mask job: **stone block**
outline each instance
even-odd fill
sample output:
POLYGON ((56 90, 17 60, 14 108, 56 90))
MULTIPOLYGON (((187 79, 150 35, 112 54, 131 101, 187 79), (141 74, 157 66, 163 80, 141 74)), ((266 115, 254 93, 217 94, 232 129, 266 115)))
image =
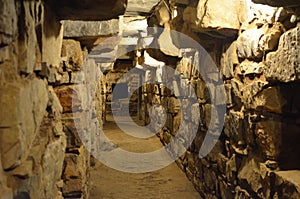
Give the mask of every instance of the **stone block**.
POLYGON ((246 59, 247 58, 254 59, 259 59, 262 57, 263 53, 259 47, 259 43, 260 39, 264 34, 264 31, 261 29, 248 29, 241 33, 238 38, 237 41, 236 46, 237 44, 237 49, 238 57, 246 59))
POLYGON ((280 37, 278 49, 276 52, 272 52, 267 54, 266 61, 266 69, 264 73, 268 81, 272 81, 287 82, 292 82, 300 79, 300 55, 299 57, 300 51, 300 27, 295 28, 290 30, 286 32, 280 37))
POLYGON ((259 43, 260 50, 264 52, 275 50, 278 46, 279 41, 280 37, 283 32, 283 28, 281 24, 279 23, 275 23, 272 27, 266 30, 266 31, 260 40, 259 43))
POLYGON ((1 15, 0 20, 0 46, 6 45, 10 43, 15 39, 15 35, 17 32, 17 13, 16 9, 15 4, 8 0, 1 0, 0 3, 1 4, 0 11, 1 15))
POLYGON ((269 120, 271 121, 262 121, 256 124, 255 134, 256 136, 256 140, 255 140, 260 149, 260 151, 264 157, 264 158, 273 160, 277 160, 282 149, 281 150, 282 142, 282 123, 279 121, 269 120))
POLYGON ((254 159, 246 159, 242 164, 238 174, 238 178, 241 182, 241 184, 245 182, 246 186, 250 186, 252 191, 253 191, 259 196, 257 197, 265 198, 269 198, 270 190, 270 178, 268 177, 269 173, 268 169, 262 164, 260 164, 254 159))
POLYGON ((110 19, 112 20, 100 21, 83 21, 75 20, 77 21, 65 20, 63 21, 64 31, 63 35, 67 38, 86 37, 111 36, 110 35, 118 34, 119 30, 119 19, 110 19))
POLYGON ((0 144, 2 155, 3 168, 6 169, 19 165, 27 156, 32 143, 38 131, 46 112, 46 108, 48 101, 48 92, 44 81, 36 79, 22 83, 9 84, 1 88, 3 94, 0 98, 0 101, 3 106, 0 118, 1 133, 0 144))
POLYGON ((42 45, 38 43, 38 34, 42 34, 40 26, 38 29, 38 23, 43 23, 43 18, 39 18, 38 15, 43 16, 43 6, 41 5, 41 1, 34 2, 30 1, 24 1, 26 2, 21 2, 22 6, 21 7, 23 16, 20 19, 19 35, 18 45, 19 47, 19 61, 18 65, 20 71, 28 74, 32 73, 34 69, 37 62, 41 62, 41 52, 40 45, 42 45), (42 13, 37 13, 37 11, 40 12, 42 13))
POLYGON ((42 181, 44 189, 45 197, 46 198, 50 198, 54 197, 55 190, 57 190, 57 183, 61 178, 63 168, 63 164, 65 155, 66 142, 66 138, 63 134, 58 138, 60 139, 55 140, 47 145, 42 161, 43 173, 42 181))
POLYGON ((227 36, 231 36, 235 35, 240 27, 239 20, 239 15, 238 13, 240 4, 239 1, 223 1, 221 2, 213 0, 202 0, 198 2, 197 8, 189 7, 184 11, 184 21, 191 24, 191 28, 196 32, 215 31, 222 34, 227 36), (224 13, 225 8, 228 12, 224 13))
POLYGON ((75 71, 80 70, 83 64, 83 53, 79 42, 74 40, 69 39, 67 40, 63 40, 62 50, 61 55, 62 57, 66 57, 65 65, 66 65, 68 71, 75 71))
POLYGON ((227 78, 232 78, 234 75, 234 70, 235 68, 239 63, 236 46, 236 42, 233 42, 225 51, 222 55, 221 62, 221 71, 224 77, 227 78))
POLYGON ((62 45, 63 39, 63 29, 62 25, 58 19, 57 21, 57 17, 55 12, 51 10, 48 6, 45 6, 44 10, 43 11, 43 18, 41 38, 42 42, 41 47, 42 55, 42 63, 44 63, 48 66, 56 67, 57 68, 60 66, 61 62, 62 45))
POLYGON ((63 108, 63 112, 76 112, 82 110, 86 110, 87 108, 87 103, 88 99, 87 96, 88 94, 85 86, 83 85, 72 85, 68 86, 64 86, 56 88, 55 89, 57 96, 58 97, 63 108))

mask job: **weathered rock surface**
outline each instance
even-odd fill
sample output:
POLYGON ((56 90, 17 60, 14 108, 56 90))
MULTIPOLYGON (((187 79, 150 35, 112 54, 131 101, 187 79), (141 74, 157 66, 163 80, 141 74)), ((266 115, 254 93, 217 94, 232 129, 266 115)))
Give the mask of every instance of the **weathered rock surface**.
POLYGON ((221 1, 207 0, 199 0, 197 7, 187 7, 184 12, 184 16, 183 18, 186 23, 191 24, 193 30, 197 32, 204 32, 215 31, 220 34, 225 34, 223 35, 231 36, 236 35, 240 27, 239 18, 239 9, 240 5, 239 1, 225 1, 219 2, 221 1), (228 11, 224 13, 224 9, 228 11))
POLYGON ((299 57, 300 51, 300 28, 299 27, 292 29, 282 35, 279 42, 278 50, 275 52, 268 53, 266 60, 266 67, 265 74, 268 80, 271 81, 292 82, 300 79, 300 55, 299 57))
POLYGON ((112 20, 102 21, 75 21, 67 20, 63 21, 64 30, 63 35, 68 38, 69 37, 73 38, 80 37, 92 37, 107 36, 117 34, 119 31, 119 20, 117 19, 110 19, 112 20))
POLYGON ((41 124, 43 118, 46 112, 46 108, 48 100, 48 92, 44 81, 36 79, 31 81, 17 84, 11 84, 1 88, 3 94, 0 98, 1 104, 4 105, 2 110, 0 126, 2 127, 0 131, 2 131, 1 136, 1 149, 3 161, 2 162, 4 170, 17 166, 28 156, 29 150, 41 124), (11 92, 4 92, 4 90, 8 90, 11 92))
POLYGON ((61 54, 65 61, 65 65, 66 65, 68 71, 76 70, 80 70, 83 64, 83 53, 79 42, 74 40, 64 40, 63 42, 61 54))
POLYGON ((0 24, 0 46, 5 45, 6 45, 12 42, 13 39, 15 39, 15 35, 17 32, 17 17, 15 4, 8 0, 1 0, 0 5, 1 3, 0 12, 0 13, 4 13, 1 15, 0 24))
POLYGON ((258 59, 262 57, 262 52, 259 48, 259 42, 261 37, 263 36, 264 32, 262 29, 249 29, 245 31, 238 37, 237 43, 237 47, 238 57, 243 58, 256 58, 258 59))
POLYGON ((140 1, 132 0, 128 0, 125 14, 128 15, 136 15, 141 14, 141 15, 150 13, 150 11, 161 1, 157 0, 138 0, 140 1))

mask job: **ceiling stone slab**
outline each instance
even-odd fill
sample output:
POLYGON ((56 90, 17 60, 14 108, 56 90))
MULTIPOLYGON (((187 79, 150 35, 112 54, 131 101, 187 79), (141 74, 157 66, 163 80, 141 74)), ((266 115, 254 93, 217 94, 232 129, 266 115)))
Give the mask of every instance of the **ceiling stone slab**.
POLYGON ((125 15, 149 15, 149 14, 153 9, 161 0, 128 0, 127 6, 126 10, 125 15))
POLYGON ((255 3, 266 4, 277 7, 282 7, 280 6, 287 7, 295 7, 300 6, 300 1, 298 0, 283 0, 285 1, 281 0, 251 0, 255 3))
POLYGON ((75 21, 67 20, 63 21, 64 29, 64 37, 89 37, 102 36, 106 36, 118 34, 119 30, 119 19, 111 19, 113 20, 101 21, 75 21))
POLYGON ((52 0, 48 2, 56 12, 59 19, 64 20, 88 20, 92 21, 107 20, 115 18, 118 18, 119 15, 123 15, 125 11, 127 3, 127 0, 62 0, 58 1, 52 0))

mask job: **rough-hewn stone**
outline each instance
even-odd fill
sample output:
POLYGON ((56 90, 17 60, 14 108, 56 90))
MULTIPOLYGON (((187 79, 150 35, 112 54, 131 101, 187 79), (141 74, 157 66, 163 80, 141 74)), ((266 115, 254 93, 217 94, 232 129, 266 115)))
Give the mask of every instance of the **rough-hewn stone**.
POLYGON ((64 40, 63 43, 62 50, 61 54, 63 58, 64 56, 66 61, 64 62, 66 66, 68 71, 76 70, 80 70, 83 64, 83 53, 79 42, 74 40, 64 40))
POLYGON ((249 30, 245 30, 238 38, 237 43, 237 47, 238 57, 243 58, 261 58, 262 56, 262 52, 259 48, 259 41, 262 36, 263 36, 264 32, 262 29, 247 29, 249 30))
POLYGON ((239 1, 225 1, 219 2, 221 1, 207 0, 199 0, 198 3, 197 8, 188 7, 184 14, 184 18, 185 22, 192 24, 192 29, 197 32, 216 31, 219 33, 229 36, 235 35, 240 27, 239 19, 238 17, 239 1), (224 13, 224 9, 228 11, 224 13))
POLYGON ((1 134, 1 149, 3 161, 2 162, 4 170, 19 165, 27 156, 32 143, 38 131, 40 125, 45 114, 48 99, 48 95, 45 82, 41 80, 35 79, 26 83, 25 81, 23 86, 21 83, 8 85, 2 88, 3 89, 10 92, 5 92, 1 97, 0 102, 4 105, 2 117, 0 124, 2 133, 1 134))
POLYGON ((299 27, 292 29, 283 34, 280 38, 278 49, 276 52, 272 52, 267 54, 266 61, 266 67, 265 74, 268 80, 272 81, 291 82, 295 81, 300 79, 300 67, 299 69, 300 61, 300 28, 299 27))
POLYGON ((111 19, 113 20, 101 21, 73 21, 67 20, 63 21, 64 31, 63 33, 64 37, 68 38, 68 37, 72 38, 79 37, 95 37, 111 35, 117 34, 119 31, 119 20, 117 19, 111 19))
POLYGON ((0 46, 6 45, 12 42, 16 35, 15 35, 17 32, 17 16, 15 4, 8 0, 1 0, 0 4, 2 5, 0 9, 0 13, 4 13, 1 15, 0 24, 0 46))

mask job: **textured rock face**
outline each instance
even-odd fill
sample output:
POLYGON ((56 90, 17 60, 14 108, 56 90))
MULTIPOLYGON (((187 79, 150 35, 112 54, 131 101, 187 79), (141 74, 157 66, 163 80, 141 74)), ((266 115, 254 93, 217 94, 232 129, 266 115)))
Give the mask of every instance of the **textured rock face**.
POLYGON ((7 169, 18 166, 28 155, 29 150, 39 130, 42 120, 44 116, 48 100, 48 96, 46 87, 45 83, 41 80, 34 80, 22 85, 21 83, 2 88, 3 89, 11 91, 8 93, 2 90, 5 94, 1 96, 1 103, 6 107, 3 111, 4 115, 0 125, 9 128, 2 129, 1 138, 1 149, 3 161, 3 168, 7 169), (14 99, 14 103, 9 99, 14 99), (24 103, 21 102, 24 100, 24 103))
POLYGON ((98 21, 92 22, 94 21, 73 21, 67 20, 63 21, 64 29, 64 37, 92 37, 97 37, 111 35, 117 34, 119 31, 119 20, 117 19, 111 19, 113 20, 102 21, 98 21))
MULTIPOLYGON (((199 54, 190 51, 179 59, 158 53, 161 60, 181 74, 175 75, 165 68, 156 71, 152 68, 153 78, 160 82, 162 75, 171 80, 163 83, 171 86, 171 90, 159 85, 148 85, 143 87, 142 105, 140 113, 147 123, 151 105, 162 105, 166 111, 166 123, 164 128, 159 134, 161 141, 166 144, 177 134, 180 123, 184 121, 184 129, 188 133, 199 118, 200 124, 196 138, 186 152, 176 161, 204 198, 299 198, 299 171, 300 167, 299 154, 300 109, 299 84, 299 1, 253 1, 273 5, 287 6, 285 8, 276 8, 247 1, 231 1, 201 0, 197 1, 177 0, 168 2, 171 6, 162 6, 157 11, 154 25, 169 27, 186 33, 205 46, 218 66, 223 77, 226 94, 220 91, 222 85, 217 85, 214 90, 208 90, 219 74, 210 74, 210 82, 204 82, 197 72, 191 66, 199 64, 199 54), (198 154, 210 123, 213 130, 221 116, 213 109, 226 98, 227 110, 222 137, 212 142, 217 144, 205 158, 199 158, 198 154), (188 104, 186 99, 175 98, 174 94, 181 96, 189 95, 188 83, 194 86, 197 99, 188 104), (212 106, 210 97, 216 99, 217 104, 212 106), (184 112, 180 109, 179 100, 182 100, 184 112), (180 79, 179 86, 172 78, 180 79)), ((124 19, 125 32, 122 33, 119 16, 125 12, 126 0, 50 1, 16 1, 0 0, 0 102, 1 106, 0 119, 0 188, 1 198, 88 198, 90 155, 82 144, 79 136, 83 134, 85 139, 96 138, 95 130, 105 121, 105 101, 111 99, 112 84, 133 65, 132 61, 125 64, 119 60, 114 64, 116 53, 112 52, 121 41, 116 41, 107 46, 108 52, 103 53, 102 49, 95 49, 96 63, 87 57, 87 51, 83 50, 84 42, 79 42, 70 38, 89 37, 95 43, 100 43, 109 36, 120 32, 126 36, 137 35, 137 31, 131 31, 131 25, 140 23, 131 19, 124 19), (70 39, 63 40, 63 30, 59 19, 99 20, 110 19, 104 22, 86 22, 82 21, 71 24, 66 23, 64 36, 70 39), (116 70, 114 74, 108 73, 106 83, 105 78, 99 81, 100 71, 99 66, 116 70)), ((127 14, 147 14, 159 1, 134 1, 128 1, 127 14)), ((186 133, 181 139, 176 140, 178 146, 171 149, 170 154, 185 149, 183 138, 190 139, 190 134, 186 133)), ((180 38, 169 37, 167 30, 162 35, 159 42, 176 43, 180 38)), ((158 116, 162 114, 162 107, 156 106, 151 112, 158 121, 158 116)), ((86 147, 94 149, 101 146, 91 141, 86 147)), ((136 45, 125 39, 120 51, 128 45, 136 45)), ((178 48, 165 49, 176 55, 178 48)), ((121 58, 132 59, 134 55, 126 54, 121 58)), ((159 120, 152 128, 156 129, 161 125, 159 120)))
MULTIPOLYGON (((289 8, 292 13, 288 14, 287 8, 278 8, 246 1, 238 1, 226 2, 229 7, 226 13, 219 10, 226 7, 223 2, 205 1, 200 1, 188 4, 183 1, 172 1, 171 5, 179 8, 177 18, 170 19, 171 28, 185 32, 204 45, 214 61, 219 65, 226 92, 226 96, 220 93, 218 85, 213 92, 208 92, 208 88, 211 88, 210 82, 204 82, 197 73, 193 72, 192 65, 199 63, 197 54, 185 54, 177 64, 171 66, 177 70, 181 75, 175 76, 182 82, 187 81, 195 87, 198 102, 191 106, 200 108, 200 114, 187 107, 181 110, 172 94, 182 95, 180 86, 175 85, 173 93, 156 92, 147 86, 143 90, 145 96, 151 96, 143 98, 145 105, 144 110, 149 110, 150 105, 161 104, 167 111, 167 121, 164 127, 160 132, 160 138, 164 144, 169 143, 177 132, 177 128, 182 120, 190 130, 196 115, 200 115, 200 125, 196 138, 185 154, 180 157, 177 162, 203 198, 279 198, 288 197, 295 198, 300 197, 298 189, 300 180, 295 176, 300 168, 300 163, 297 159, 295 154, 299 155, 299 146, 295 143, 300 141, 298 120, 300 116, 299 111, 298 93, 299 85, 299 28, 296 22, 297 8, 289 8), (212 151, 204 158, 199 158, 198 154, 201 147, 210 122, 216 124, 220 116, 213 111, 210 98, 226 99, 227 111, 221 139, 213 140, 216 144, 212 151), (243 16, 235 10, 243 10, 243 16), (194 119, 187 121, 186 119, 189 115, 194 119), (181 116, 181 112, 188 112, 181 116), (230 20, 225 18, 230 16, 230 20), (237 36, 230 39, 233 35, 237 36)), ((291 1, 282 2, 281 5, 292 6, 291 1)), ((143 117, 149 123, 149 117, 146 113, 143 117)), ((179 149, 170 149, 170 155, 179 149)), ((179 39, 173 36, 173 42, 179 39)), ((161 110, 155 110, 157 115, 161 110)), ((163 84, 170 85, 167 81, 163 84)), ((211 76, 212 82, 215 76, 211 76)))
POLYGON ((240 26, 239 17, 240 1, 222 1, 206 0, 202 0, 198 2, 197 7, 187 7, 184 13, 184 18, 183 18, 185 22, 191 25, 193 31, 200 32, 207 32, 217 30, 217 32, 225 35, 230 36, 236 34, 240 26), (223 11, 226 10, 226 12, 223 11))
POLYGON ((0 46, 11 43, 14 38, 17 35, 15 35, 17 32, 17 16, 15 8, 15 4, 8 0, 1 0, 1 4, 0 13, 3 13, 0 20, 0 32, 2 33, 0 37, 0 46))
POLYGON ((149 13, 160 1, 158 0, 142 0, 138 1, 134 0, 128 0, 127 3, 126 11, 125 13, 129 15, 145 14, 149 13))
POLYGON ((268 54, 266 60, 266 69, 265 73, 268 80, 273 81, 288 82, 292 82, 300 79, 300 55, 299 57, 300 51, 300 28, 298 27, 293 29, 292 29, 282 35, 279 42, 278 51, 274 52, 268 54))

